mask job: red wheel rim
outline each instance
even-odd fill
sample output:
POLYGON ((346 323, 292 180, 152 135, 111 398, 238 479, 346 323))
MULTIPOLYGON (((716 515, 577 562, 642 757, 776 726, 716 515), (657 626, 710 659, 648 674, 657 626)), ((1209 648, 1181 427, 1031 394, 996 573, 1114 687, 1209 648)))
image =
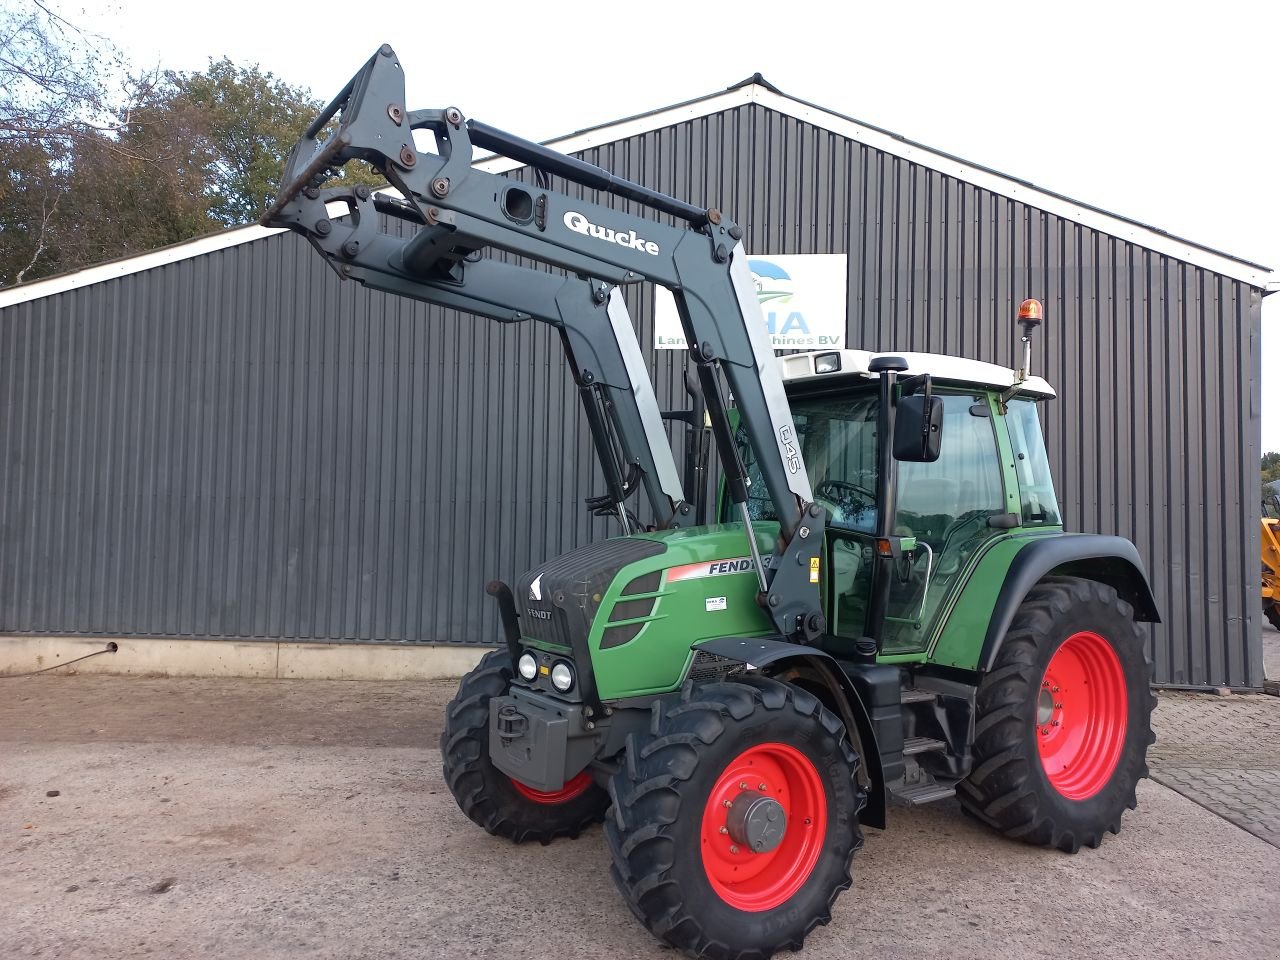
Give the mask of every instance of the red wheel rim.
POLYGON ((1068 637, 1053 655, 1045 671, 1036 706, 1036 733, 1041 761, 1049 782, 1064 798, 1080 801, 1096 795, 1108 782, 1122 754, 1127 724, 1127 696, 1123 670, 1113 646, 1101 635, 1083 630, 1068 637))
POLYGON ((570 780, 558 791, 541 791, 533 789, 513 778, 510 781, 520 795, 536 803, 547 805, 553 805, 565 803, 585 793, 593 782, 592 777, 584 770, 570 780))
POLYGON ((827 834, 827 800, 825 788, 816 767, 802 752, 786 744, 766 743, 747 749, 728 764, 712 788, 703 813, 701 832, 701 857, 709 883, 724 902, 740 910, 754 912, 769 910, 786 903, 808 880, 818 860, 827 834), (728 832, 730 804, 745 795, 769 797, 778 802, 785 817, 785 832, 780 842, 771 850, 755 853, 728 832))

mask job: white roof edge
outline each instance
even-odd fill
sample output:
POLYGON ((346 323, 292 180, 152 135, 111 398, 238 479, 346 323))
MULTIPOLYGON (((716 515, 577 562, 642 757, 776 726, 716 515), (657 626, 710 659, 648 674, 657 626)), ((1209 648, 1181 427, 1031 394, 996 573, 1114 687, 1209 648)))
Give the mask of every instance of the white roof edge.
POLYGON ((844 349, 832 351, 810 351, 777 357, 785 383, 854 376, 877 380, 878 374, 869 372, 870 362, 878 357, 900 357, 909 364, 905 375, 928 373, 939 380, 978 385, 988 388, 1004 390, 1018 385, 1021 393, 1045 399, 1057 397, 1054 387, 1036 374, 1018 382, 1014 370, 990 362, 949 355, 917 352, 873 351, 844 349), (837 353, 842 361, 839 368, 828 373, 817 373, 815 366, 815 357, 837 353))
MULTIPOLYGON (((1153 229, 1078 203, 1007 176, 976 166, 777 92, 758 83, 748 83, 700 99, 547 141, 547 145, 567 154, 577 152, 755 102, 760 105, 927 168, 1138 245, 1246 283, 1272 294, 1280 288, 1273 271, 1203 248, 1153 229)), ((13 288, 0 290, 0 308, 135 273, 262 238, 283 231, 251 225, 13 288)), ((495 173, 516 169, 524 164, 506 158, 492 156, 475 161, 476 168, 495 173)))
POLYGON ((75 289, 260 239, 284 231, 257 225, 250 225, 202 237, 134 256, 89 267, 76 271, 6 289, 0 290, 0 308, 75 289))
MULTIPOLYGON (((142 254, 101 264, 11 288, 0 289, 0 308, 91 285, 261 239, 285 232, 285 228, 271 228, 255 224, 227 230, 175 244, 142 254)), ((349 212, 345 204, 328 204, 328 211, 333 217, 346 216, 349 212)))

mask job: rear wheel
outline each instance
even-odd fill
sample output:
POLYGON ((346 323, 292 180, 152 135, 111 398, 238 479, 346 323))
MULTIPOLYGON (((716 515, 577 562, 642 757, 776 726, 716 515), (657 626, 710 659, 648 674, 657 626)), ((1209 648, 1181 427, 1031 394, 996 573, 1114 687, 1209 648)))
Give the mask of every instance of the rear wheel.
POLYGON ((1111 587, 1091 581, 1065 577, 1045 579, 1030 591, 1014 618, 992 670, 982 680, 978 690, 973 769, 958 791, 965 811, 1011 837, 1073 853, 1083 845, 1097 847, 1107 831, 1118 833, 1124 810, 1136 807, 1136 781, 1147 775, 1146 750, 1154 740, 1149 720, 1156 701, 1150 690, 1151 666, 1131 609, 1111 587))
POLYGON ((489 701, 506 693, 513 677, 512 664, 506 651, 496 650, 486 654, 477 667, 462 678, 457 695, 447 708, 445 728, 440 741, 446 782, 463 813, 490 833, 518 842, 537 841, 545 844, 560 836, 575 837, 587 826, 602 819, 608 806, 608 795, 597 786, 586 770, 569 780, 560 791, 547 792, 535 790, 508 777, 493 765, 489 752, 489 701))
POLYGON ((864 799, 856 780, 858 762, 839 720, 807 692, 769 679, 686 687, 677 706, 657 705, 650 734, 629 741, 624 767, 610 782, 615 805, 604 828, 613 858, 612 876, 633 912, 660 940, 711 960, 766 957, 783 948, 798 949, 812 928, 828 922, 835 897, 850 885, 849 865, 862 840, 856 819, 864 799))

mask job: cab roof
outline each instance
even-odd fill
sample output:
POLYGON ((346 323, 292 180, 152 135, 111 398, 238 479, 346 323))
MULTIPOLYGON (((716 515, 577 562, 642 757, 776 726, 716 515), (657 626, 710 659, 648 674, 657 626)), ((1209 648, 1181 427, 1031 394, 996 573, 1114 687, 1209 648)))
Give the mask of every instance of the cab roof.
MULTIPOLYGON (((908 369, 902 376, 928 373, 939 381, 1003 390, 1015 385, 1016 371, 995 364, 959 357, 927 353, 877 353, 859 350, 805 352, 779 357, 783 378, 787 383, 849 377, 875 380, 879 374, 869 372, 870 363, 878 357, 900 357, 908 363, 908 369), (827 372, 817 373, 816 362, 817 357, 839 359, 836 368, 827 372)), ((1020 385, 1019 394, 1042 398, 1054 398, 1057 392, 1043 379, 1034 375, 1020 385)))

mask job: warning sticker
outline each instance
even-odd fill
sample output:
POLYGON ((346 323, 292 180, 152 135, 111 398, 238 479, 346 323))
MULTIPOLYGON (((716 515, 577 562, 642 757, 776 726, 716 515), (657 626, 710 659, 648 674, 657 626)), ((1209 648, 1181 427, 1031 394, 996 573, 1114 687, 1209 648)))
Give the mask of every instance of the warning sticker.
POLYGON ((706 611, 708 612, 725 610, 727 607, 727 598, 722 596, 720 597, 707 597, 705 603, 706 611))
POLYGON ((809 582, 813 584, 819 583, 820 573, 820 557, 812 557, 809 563, 809 582))
POLYGON ((749 557, 735 558, 696 563, 673 567, 667 570, 667 583, 731 574, 746 573, 754 571, 754 561, 749 557))

